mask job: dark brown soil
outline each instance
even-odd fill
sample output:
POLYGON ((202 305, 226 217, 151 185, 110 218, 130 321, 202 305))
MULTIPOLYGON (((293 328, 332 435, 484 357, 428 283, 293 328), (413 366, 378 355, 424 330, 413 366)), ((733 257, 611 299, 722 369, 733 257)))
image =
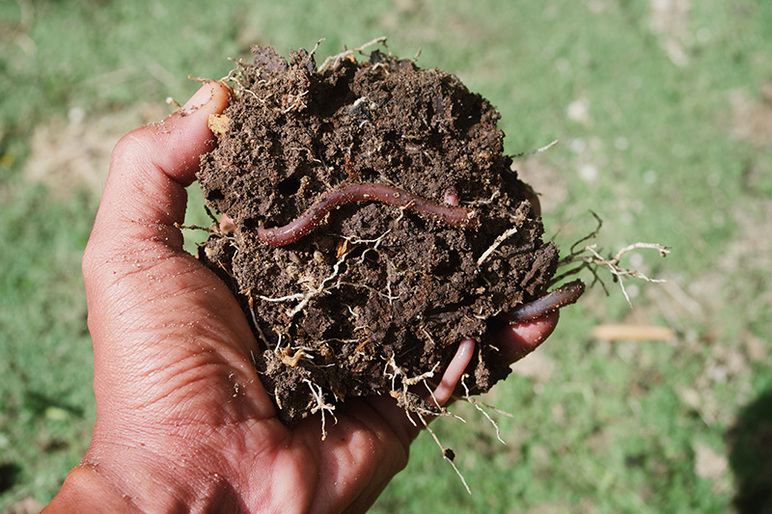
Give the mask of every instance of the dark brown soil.
POLYGON ((203 157, 199 179, 209 206, 232 219, 236 227, 211 234, 199 257, 223 277, 240 300, 262 348, 255 364, 285 423, 292 425, 312 412, 333 407, 347 398, 389 393, 410 409, 419 408, 407 388, 413 378, 433 370, 437 380, 464 337, 480 341, 467 385, 475 392, 485 391, 510 372, 495 346, 496 315, 544 294, 557 265, 557 249, 541 240, 543 225, 528 201, 530 190, 510 168, 512 160, 503 154, 503 132, 497 128, 498 112, 482 97, 469 91, 455 76, 436 70, 424 70, 375 50, 364 63, 347 56, 318 71, 312 55, 303 50, 293 53, 288 63, 270 48, 254 48, 254 64, 240 66, 234 76, 235 99, 219 120, 217 149, 203 157), (312 232, 287 246, 269 246, 257 237, 257 228, 283 226, 311 208, 323 193, 362 181, 393 185, 439 204, 448 201, 448 192, 457 191, 459 205, 473 212, 480 225, 459 228, 411 210, 373 201, 345 204, 330 212, 312 232))

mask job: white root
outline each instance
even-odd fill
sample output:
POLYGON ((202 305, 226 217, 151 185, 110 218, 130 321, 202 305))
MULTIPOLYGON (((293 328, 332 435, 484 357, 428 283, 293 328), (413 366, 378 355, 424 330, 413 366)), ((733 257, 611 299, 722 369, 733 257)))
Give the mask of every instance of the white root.
MULTIPOLYGON (((483 408, 482 406, 490 407, 479 401, 471 397, 469 390, 464 380, 469 377, 465 373, 461 378, 461 383, 465 391, 464 400, 474 406, 477 410, 483 414, 483 415, 495 429, 497 438, 502 444, 506 445, 506 442, 501 438, 501 434, 499 426, 483 408)), ((514 417, 512 414, 496 409, 491 409, 510 417, 514 417)))
POLYGON ((586 246, 584 250, 591 255, 589 257, 585 257, 583 262, 601 267, 607 267, 614 276, 618 278, 619 285, 628 304, 632 306, 630 298, 625 288, 623 278, 628 277, 637 278, 648 282, 657 283, 665 282, 664 280, 651 278, 640 271, 621 267, 619 264, 620 259, 626 254, 637 249, 655 249, 659 251, 661 257, 665 257, 671 251, 662 245, 655 243, 648 243, 638 242, 629 245, 621 249, 613 258, 609 259, 605 258, 598 253, 596 244, 586 246))
POLYGON ((441 450, 444 458, 452 467, 460 479, 468 494, 473 494, 463 475, 456 465, 452 457, 448 456, 453 454, 448 451, 448 448, 444 447, 437 436, 420 413, 416 413, 424 427, 432 437, 441 450))
POLYGON ((477 262, 477 266, 480 267, 485 261, 501 244, 518 231, 516 226, 513 226, 501 234, 496 238, 491 246, 478 258, 477 262))
POLYGON ((335 406, 328 404, 324 401, 323 391, 321 387, 315 384, 308 379, 304 379, 304 382, 307 383, 311 391, 313 397, 317 404, 311 408, 311 413, 321 412, 321 429, 322 433, 321 438, 323 441, 327 438, 325 412, 329 412, 332 416, 335 423, 337 423, 337 419, 334 414, 335 406))

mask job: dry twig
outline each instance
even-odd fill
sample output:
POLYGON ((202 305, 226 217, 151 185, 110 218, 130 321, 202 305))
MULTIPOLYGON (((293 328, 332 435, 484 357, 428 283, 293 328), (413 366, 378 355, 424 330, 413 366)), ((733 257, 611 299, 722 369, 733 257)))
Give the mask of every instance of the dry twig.
POLYGON ((357 48, 349 50, 345 50, 336 55, 327 57, 319 67, 317 72, 321 73, 329 68, 336 67, 342 59, 353 55, 356 53, 361 53, 368 47, 381 43, 385 44, 387 37, 383 36, 374 39, 357 48))

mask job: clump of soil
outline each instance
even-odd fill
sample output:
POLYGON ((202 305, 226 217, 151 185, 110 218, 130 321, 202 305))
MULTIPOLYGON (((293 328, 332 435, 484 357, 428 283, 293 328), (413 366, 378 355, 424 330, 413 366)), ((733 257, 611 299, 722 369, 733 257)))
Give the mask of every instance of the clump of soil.
POLYGON ((555 245, 542 241, 542 222, 529 203, 530 190, 510 168, 511 158, 503 155, 503 132, 497 128, 498 112, 486 99, 470 92, 456 77, 438 70, 422 70, 412 62, 374 51, 363 63, 348 55, 318 69, 311 52, 293 52, 288 62, 269 48, 253 47, 254 63, 240 64, 233 76, 235 100, 212 125, 218 137, 218 148, 203 157, 199 180, 209 206, 233 220, 232 229, 214 232, 200 249, 200 259, 222 276, 240 300, 262 350, 255 364, 285 423, 291 425, 313 412, 329 409, 349 398, 390 393, 407 409, 432 409, 407 390, 416 377, 439 377, 463 338, 479 341, 467 385, 472 392, 485 392, 510 372, 495 345, 496 315, 544 294, 558 263, 555 245), (258 230, 286 225, 315 205, 324 194, 361 182, 390 185, 438 204, 464 209, 474 222, 457 227, 438 217, 416 211, 414 203, 402 207, 366 200, 340 204, 295 242, 280 246, 269 245, 258 236, 258 230))

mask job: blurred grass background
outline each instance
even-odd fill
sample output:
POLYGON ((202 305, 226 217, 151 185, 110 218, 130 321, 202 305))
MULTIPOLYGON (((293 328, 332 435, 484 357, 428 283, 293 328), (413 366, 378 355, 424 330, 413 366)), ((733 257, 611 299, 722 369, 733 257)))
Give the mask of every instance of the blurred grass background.
MULTIPOLYGON (((3 0, 0 4, 0 403, 0 511, 22 502, 47 503, 87 447, 95 414, 91 389, 91 356, 79 262, 95 213, 112 146, 127 130, 167 115, 166 97, 183 102, 198 86, 186 76, 222 77, 253 43, 272 45, 282 54, 325 38, 318 59, 386 34, 391 52, 411 58, 421 49, 418 65, 451 71, 500 109, 508 153, 527 152, 559 138, 556 148, 516 161, 517 170, 542 193, 546 231, 565 250, 596 227, 591 209, 606 222, 595 241, 607 254, 636 241, 657 242, 673 248, 666 260, 647 250, 628 256, 623 264, 668 281, 662 284, 626 282, 633 309, 609 279, 609 296, 596 286, 580 305, 567 309, 551 342, 516 366, 516 375, 484 399, 515 416, 496 416, 506 445, 497 442, 494 428, 466 404, 455 409, 469 422, 440 419, 433 428, 451 449, 474 494, 468 495, 427 433, 416 442, 408 468, 393 481, 373 510, 379 512, 672 512, 772 511, 772 378, 770 357, 772 240, 767 224, 772 217, 772 4, 767 0, 579 0, 532 1, 348 0, 220 1, 215 8, 197 1, 3 0), (671 328, 677 336, 668 341, 596 337, 595 328, 611 324, 671 328)), ((192 194, 191 221, 205 220, 198 195, 192 194)))

